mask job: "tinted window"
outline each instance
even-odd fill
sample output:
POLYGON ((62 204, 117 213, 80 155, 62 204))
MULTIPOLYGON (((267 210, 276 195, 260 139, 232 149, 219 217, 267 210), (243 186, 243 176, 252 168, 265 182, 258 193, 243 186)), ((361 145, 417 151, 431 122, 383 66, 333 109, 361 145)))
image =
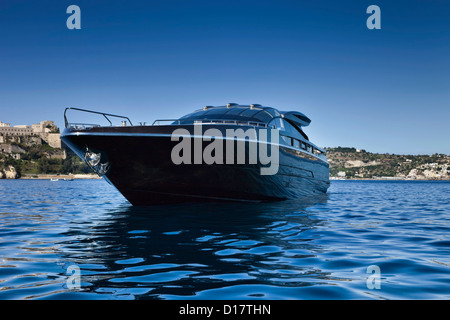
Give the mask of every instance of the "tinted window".
POLYGON ((259 108, 251 109, 247 107, 233 107, 229 108, 223 107, 217 107, 204 110, 200 110, 184 116, 179 119, 185 120, 204 119, 222 119, 244 121, 251 121, 267 123, 273 119, 273 114, 278 113, 270 108, 263 109, 265 110, 259 108))
POLYGON ((281 134, 279 138, 280 144, 289 145, 289 146, 291 145, 291 141, 292 139, 286 136, 282 135, 281 134))
POLYGON ((301 143, 301 149, 307 150, 306 149, 306 144, 302 142, 301 143))
POLYGON ((210 115, 219 115, 219 114, 221 115, 227 113, 228 110, 229 112, 229 109, 221 108, 214 108, 210 109, 204 112, 205 114, 209 116, 210 115))
POLYGON ((255 113, 254 118, 258 119, 260 121, 266 123, 270 122, 273 117, 271 114, 264 110, 260 110, 259 112, 255 113))
POLYGON ((228 110, 227 115, 236 115, 241 113, 245 111, 246 110, 245 108, 233 107, 228 110))
POLYGON ((287 134, 288 135, 292 137, 297 138, 302 140, 304 139, 302 135, 300 133, 295 127, 285 120, 282 119, 282 121, 284 125, 284 129, 287 134))
POLYGON ((274 125, 276 129, 280 129, 280 130, 284 131, 284 124, 281 118, 276 118, 272 120, 269 124, 270 125, 274 125))

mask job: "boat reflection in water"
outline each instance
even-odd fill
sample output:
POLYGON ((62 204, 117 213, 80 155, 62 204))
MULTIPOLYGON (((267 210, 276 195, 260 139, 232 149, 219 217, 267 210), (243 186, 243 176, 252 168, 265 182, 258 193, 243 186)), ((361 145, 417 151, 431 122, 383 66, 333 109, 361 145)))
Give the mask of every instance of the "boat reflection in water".
POLYGON ((294 111, 279 111, 274 108, 257 105, 246 105, 228 104, 224 106, 206 107, 177 119, 155 121, 152 125, 133 125, 128 117, 75 108, 67 108, 64 113, 66 128, 60 138, 100 176, 116 187, 132 205, 144 205, 200 201, 264 201, 294 199, 317 194, 325 194, 329 185, 329 165, 327 161, 325 151, 312 143, 302 129, 310 124, 310 119, 302 113, 294 111), (103 115, 112 125, 105 126, 69 123, 66 116, 68 109, 103 115), (114 126, 111 121, 113 117, 122 119, 122 125, 114 126))
POLYGON ((97 298, 99 294, 110 297, 137 299, 240 299, 258 298, 275 299, 280 296, 298 299, 301 295, 299 289, 321 284, 330 276, 326 271, 322 271, 317 256, 324 249, 315 242, 318 233, 317 228, 327 222, 318 218, 317 211, 326 206, 328 194, 301 200, 288 200, 284 202, 256 203, 193 203, 188 206, 181 204, 140 207, 127 205, 96 213, 96 218, 89 212, 76 214, 65 233, 68 240, 59 242, 58 253, 65 268, 71 265, 80 266, 82 276, 81 291, 63 293, 74 297, 97 298))

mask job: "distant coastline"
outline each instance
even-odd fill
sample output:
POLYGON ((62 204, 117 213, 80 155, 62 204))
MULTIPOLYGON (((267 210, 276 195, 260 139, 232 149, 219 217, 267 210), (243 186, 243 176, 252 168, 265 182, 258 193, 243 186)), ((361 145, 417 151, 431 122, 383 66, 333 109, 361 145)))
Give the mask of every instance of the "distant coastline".
POLYGON ((351 147, 337 147, 335 148, 326 148, 328 160, 330 164, 330 179, 333 180, 420 180, 450 180, 450 156, 444 154, 422 155, 415 155, 381 154, 368 152, 362 149, 358 149, 351 147))
MULTIPOLYGON (((0 179, 59 179, 63 180, 82 179, 102 179, 91 171, 89 167, 60 140, 59 128, 51 121, 43 121, 38 124, 13 126, 8 123, 0 122, 0 179)), ((326 147, 327 157, 330 167, 330 180, 418 180, 429 181, 450 180, 450 155, 441 154, 425 155, 414 155, 384 154, 374 153, 352 147, 326 147)))
POLYGON ((9 123, 4 123, 0 121, 0 179, 64 179, 68 180, 75 179, 98 179, 98 177, 92 173, 88 166, 65 145, 60 138, 60 129, 51 121, 46 120, 37 124, 29 125, 19 125, 13 126, 9 123))
POLYGON ((330 181, 450 181, 450 178, 428 178, 416 179, 401 177, 385 177, 365 178, 346 178, 330 177, 330 181))
POLYGON ((26 174, 17 179, 26 180, 49 180, 53 179, 64 180, 76 180, 80 179, 84 180, 89 179, 102 179, 102 178, 95 174, 76 174, 72 175, 56 174, 26 174))
MULTIPOLYGON (((55 174, 26 174, 16 179, 23 180, 48 180, 52 179, 67 180, 84 180, 93 179, 98 180, 103 178, 95 174, 77 174, 73 175, 55 174)), ((347 178, 335 177, 331 176, 329 181, 450 181, 450 178, 438 178, 440 179, 432 178, 427 178, 415 179, 403 177, 383 177, 363 178, 359 178, 355 177, 351 178, 347 178)), ((4 180, 15 180, 13 179, 1 179, 4 180)))
MULTIPOLYGON (((73 175, 55 174, 27 174, 15 179, 22 180, 56 180, 54 179, 62 180, 87 180, 91 179, 98 180, 103 178, 95 174, 77 174, 73 175)), ((450 178, 438 178, 440 179, 432 178, 425 178, 415 179, 403 177, 381 177, 363 178, 359 178, 355 177, 349 178, 335 177, 331 176, 329 181, 450 181, 450 178)), ((16 180, 14 179, 7 179, 10 180, 16 180)))

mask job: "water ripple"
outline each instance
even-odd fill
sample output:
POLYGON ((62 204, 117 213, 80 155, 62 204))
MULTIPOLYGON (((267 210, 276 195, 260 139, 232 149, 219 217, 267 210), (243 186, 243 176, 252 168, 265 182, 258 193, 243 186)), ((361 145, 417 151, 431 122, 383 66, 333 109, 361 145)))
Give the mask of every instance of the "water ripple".
POLYGON ((334 181, 326 197, 264 204, 192 204, 138 208, 130 206, 111 186, 100 180, 60 182, 18 180, 14 181, 0 181, 0 191, 8 190, 8 198, 0 201, 0 299, 448 299, 450 295, 450 237, 450 182, 334 181), (380 290, 368 287, 368 267, 376 265, 380 271, 380 290), (80 269, 80 288, 70 288, 71 270, 74 266, 80 269))

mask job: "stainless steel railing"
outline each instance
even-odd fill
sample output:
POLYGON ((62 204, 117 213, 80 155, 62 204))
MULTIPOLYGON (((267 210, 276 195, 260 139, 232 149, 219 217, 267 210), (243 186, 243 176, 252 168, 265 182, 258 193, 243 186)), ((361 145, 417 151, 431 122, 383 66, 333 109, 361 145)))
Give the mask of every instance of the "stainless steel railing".
POLYGON ((231 120, 225 119, 194 119, 196 120, 190 119, 159 119, 154 121, 152 125, 171 125, 194 124, 219 124, 238 125, 255 126, 267 128, 275 128, 274 124, 273 126, 266 123, 254 121, 231 120), (168 124, 164 123, 168 122, 168 124))
POLYGON ((65 109, 64 114, 65 127, 68 128, 72 126, 70 125, 86 125, 91 127, 94 126, 101 126, 99 125, 86 124, 76 123, 77 124, 72 123, 70 124, 67 119, 67 115, 66 114, 68 110, 73 110, 90 113, 94 114, 103 115, 110 124, 112 127, 112 121, 108 118, 111 117, 119 118, 127 120, 130 124, 131 126, 133 125, 131 121, 128 117, 124 116, 111 114, 107 113, 94 111, 90 110, 77 108, 69 107, 65 109))

